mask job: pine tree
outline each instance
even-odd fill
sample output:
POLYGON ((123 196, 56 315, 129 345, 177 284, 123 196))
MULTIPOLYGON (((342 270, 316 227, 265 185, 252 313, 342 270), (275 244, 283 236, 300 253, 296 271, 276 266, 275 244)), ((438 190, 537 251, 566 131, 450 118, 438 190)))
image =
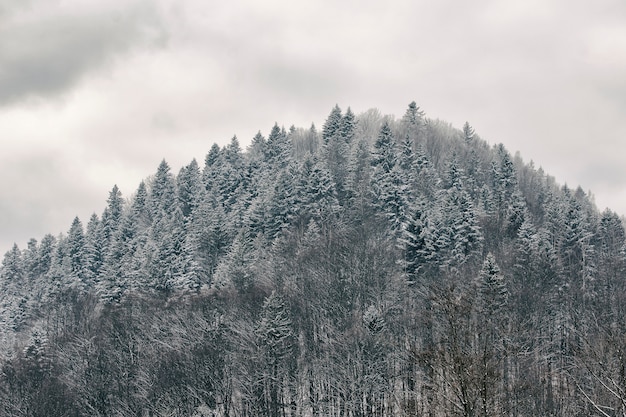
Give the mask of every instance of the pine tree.
MULTIPOLYGON (((103 226, 97 215, 95 213, 90 217, 85 235, 84 256, 86 274, 86 279, 91 282, 97 280, 100 274, 105 261, 105 252, 103 236, 104 233, 103 226)), ((117 238, 116 236, 119 232, 119 225, 112 240, 113 247, 116 244, 117 238)))
POLYGON ((534 267, 535 261, 534 256, 537 250, 537 232, 533 224, 529 219, 525 219, 518 230, 518 234, 516 243, 513 269, 517 284, 515 288, 516 292, 521 293, 523 288, 531 288, 535 285, 532 281, 534 272, 534 267))
POLYGON ((424 204, 417 204, 410 212, 407 217, 407 223, 403 228, 403 232, 401 242, 404 246, 404 267, 407 278, 410 282, 414 282, 429 269, 429 264, 433 257, 435 250, 432 233, 424 204))
POLYGON ((136 223, 138 230, 146 230, 152 223, 152 219, 148 203, 149 198, 145 182, 141 181, 132 200, 130 211, 133 218, 136 223))
POLYGON ((190 217, 199 204, 199 198, 202 196, 201 191, 203 187, 200 170, 196 160, 194 158, 189 165, 182 167, 176 179, 177 181, 177 185, 178 203, 181 208, 183 215, 186 219, 190 217))
POLYGON ((37 387, 42 388, 45 380, 49 376, 52 369, 51 359, 49 356, 49 351, 48 340, 44 332, 39 329, 34 329, 31 333, 30 339, 28 345, 23 349, 22 353, 28 373, 32 383, 37 387))
POLYGON ((418 125, 422 123, 422 119, 424 115, 424 113, 417 105, 415 101, 412 101, 408 106, 408 108, 403 117, 403 122, 404 122, 410 125, 418 125))
POLYGON ((249 186, 248 169, 245 163, 244 157, 241 151, 237 138, 233 137, 228 145, 223 149, 222 156, 219 164, 214 165, 214 175, 216 184, 212 191, 214 195, 218 196, 218 200, 222 203, 226 211, 228 212, 241 206, 242 201, 246 199, 249 186))
POLYGON ((267 212, 267 216, 263 225, 263 230, 267 237, 271 238, 275 238, 292 223, 296 214, 294 210, 296 209, 295 202, 297 198, 294 179, 296 175, 293 169, 286 169, 279 172, 278 177, 269 195, 266 208, 267 212))
POLYGON ((416 156, 413 150, 413 143, 407 135, 401 145, 400 154, 398 160, 398 168, 402 181, 402 183, 406 188, 407 199, 414 200, 418 194, 417 191, 417 185, 415 165, 416 163, 416 156))
POLYGON ((277 122, 273 127, 268 138, 265 149, 265 161, 274 169, 281 169, 287 166, 291 159, 292 151, 291 143, 284 129, 279 128, 277 122))
POLYGON ((322 138, 325 144, 328 142, 330 138, 341 133, 342 127, 342 113, 340 107, 337 105, 335 105, 325 122, 322 129, 322 138))
POLYGON ((598 255, 598 264, 597 275, 601 280, 598 285, 598 290, 605 306, 614 306, 618 304, 616 301, 616 294, 619 293, 621 278, 626 270, 626 234, 621 220, 618 214, 607 209, 602 213, 599 224, 598 231, 594 244, 598 255))
MULTIPOLYGON (((151 269, 152 287, 163 295, 168 296, 176 289, 186 285, 180 285, 187 282, 185 274, 189 267, 188 263, 189 259, 186 255, 193 256, 185 253, 185 241, 184 218, 181 208, 177 208, 172 214, 170 218, 163 218, 154 226, 153 230, 157 229, 159 238, 153 240, 156 245, 156 251, 152 260, 151 269)), ((190 274, 194 275, 196 271, 190 271, 190 274)), ((189 279, 193 281, 196 277, 194 276, 189 279)))
POLYGON ((408 106, 407 110, 401 121, 404 128, 405 134, 411 142, 416 142, 419 138, 421 134, 425 124, 424 118, 425 114, 417 105, 413 100, 408 106))
POLYGON ((340 135, 348 145, 351 144, 355 134, 356 124, 355 116, 350 107, 348 107, 345 114, 341 120, 340 135))
POLYGON ((123 211, 123 206, 124 202, 119 188, 115 185, 109 194, 109 198, 107 200, 107 206, 102 216, 102 233, 103 245, 106 249, 111 245, 111 241, 120 225, 123 211))
POLYGON ((38 274, 43 275, 47 274, 50 268, 55 248, 57 242, 55 237, 50 234, 46 234, 41 240, 38 253, 39 255, 38 268, 38 274))
POLYGON ((398 165, 398 159, 394 144, 393 135, 389 125, 386 121, 381 128, 379 136, 374 146, 372 154, 371 162, 373 166, 373 170, 371 182, 373 199, 375 207, 378 207, 391 224, 394 231, 399 232, 405 222, 408 208, 407 181, 398 165))
POLYGON ((490 252, 486 257, 480 275, 480 293, 482 302, 484 317, 490 320, 498 320, 500 316, 502 309, 506 306, 509 295, 506 283, 499 267, 496 262, 495 258, 490 252))
POLYGON ((267 144, 266 140, 263 136, 260 131, 253 137, 250 147, 247 149, 251 160, 261 160, 265 157, 266 149, 265 149, 267 144))
POLYGON ((474 137, 475 133, 475 132, 471 125, 466 121, 464 125, 463 126, 463 134, 465 141, 467 144, 471 143, 474 137))
POLYGON ((13 283, 19 285, 23 278, 23 269, 22 254, 17 244, 13 244, 12 249, 5 253, 2 263, 2 267, 0 275, 5 282, 13 283))
POLYGON ((324 136, 323 157, 332 177, 339 200, 343 202, 346 197, 346 192, 348 172, 349 141, 344 134, 352 137, 354 126, 344 126, 344 122, 349 124, 354 122, 352 121, 343 119, 340 112, 336 116, 340 118, 338 122, 338 126, 331 128, 325 125, 326 129, 326 136, 324 136))
POLYGON ((591 296, 592 286, 590 286, 595 274, 595 251, 592 241, 594 234, 590 222, 578 201, 571 197, 569 203, 566 213, 565 211, 563 237, 560 246, 560 255, 563 260, 566 273, 574 286, 573 290, 580 290, 583 297, 591 296))
POLYGON ((296 193, 295 202, 300 208, 297 214, 299 218, 298 224, 303 227, 307 225, 310 219, 322 222, 328 221, 331 216, 339 211, 339 203, 336 194, 335 185, 332 179, 330 172, 316 160, 308 157, 303 163, 299 174, 300 178, 299 185, 294 192, 296 193))
POLYGON ((371 153, 367 141, 361 138, 356 141, 354 148, 349 160, 349 171, 347 183, 347 201, 346 205, 350 208, 350 218, 353 218, 354 224, 361 224, 368 214, 372 206, 370 185, 372 180, 371 177, 371 153))
POLYGON ((37 239, 32 238, 28 241, 26 250, 24 250, 22 254, 23 262, 23 267, 24 273, 27 278, 32 281, 40 274, 39 255, 39 249, 37 239))
POLYGON ((507 203, 515 190, 516 190, 517 184, 516 170, 509 154, 502 144, 499 144, 496 148, 496 152, 497 158, 492 167, 493 186, 498 207, 505 208, 507 203))
POLYGON ((221 205, 216 202, 210 200, 205 196, 197 211, 197 215, 193 217, 193 221, 189 228, 189 237, 195 245, 197 253, 197 260, 199 267, 206 276, 212 276, 221 258, 226 254, 233 239, 226 220, 226 215, 221 205))
POLYGON ((458 190, 464 189, 465 177, 463 170, 459 167, 458 162, 454 153, 448 165, 446 181, 446 189, 454 188, 458 190))
POLYGON ((154 221, 158 221, 167 216, 172 214, 177 206, 176 195, 176 187, 174 178, 170 171, 169 164, 164 160, 162 160, 150 188, 149 201, 150 212, 154 221))
POLYGON ((468 193, 462 190, 457 200, 458 210, 458 216, 453 221, 452 227, 454 234, 454 243, 453 256, 460 265, 471 259, 472 256, 476 256, 481 253, 483 236, 479 226, 477 216, 468 193))
POLYGON ((441 181, 437 172, 433 166, 424 149, 421 145, 415 153, 415 160, 413 169, 415 178, 415 188, 419 195, 423 196, 424 200, 429 201, 434 201, 441 181))
POLYGON ((85 257, 85 241, 82 223, 77 216, 73 221, 67 237, 67 246, 66 246, 69 265, 69 278, 71 281, 71 285, 81 289, 86 289, 90 284, 87 280, 88 275, 85 257))
POLYGON ((214 285, 218 287, 229 285, 231 284, 240 294, 246 294, 253 288, 256 279, 255 277, 254 266, 256 259, 255 249, 252 243, 252 239, 250 233, 244 229, 238 234, 228 252, 216 269, 214 279, 214 285))
POLYGON ((512 238, 516 237, 521 226, 528 216, 525 199, 520 190, 515 190, 512 195, 508 210, 505 229, 506 235, 512 238))
POLYGON ((380 128, 378 137, 374 145, 374 149, 372 153, 372 164, 375 170, 384 174, 390 173, 395 166, 397 161, 397 157, 396 155, 393 134, 389 124, 386 120, 380 128))

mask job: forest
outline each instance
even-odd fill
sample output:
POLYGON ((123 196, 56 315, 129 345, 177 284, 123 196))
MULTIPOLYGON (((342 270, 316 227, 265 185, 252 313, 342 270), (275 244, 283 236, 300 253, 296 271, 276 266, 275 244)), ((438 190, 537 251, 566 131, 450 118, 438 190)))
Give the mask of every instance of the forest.
POLYGON ((556 183, 555 179, 500 144, 490 145, 467 123, 460 129, 427 115, 412 101, 400 119, 373 109, 358 115, 335 105, 320 129, 273 126, 266 138, 260 131, 244 151, 235 136, 226 147, 213 144, 201 164, 194 160, 174 174, 166 160, 129 195, 112 186, 103 212, 83 220, 76 217, 65 234, 31 239, 24 249, 16 245, 4 255, 0 269, 0 416, 240 417, 561 416, 626 416, 626 238, 622 218, 611 210, 598 211, 589 192, 556 183))

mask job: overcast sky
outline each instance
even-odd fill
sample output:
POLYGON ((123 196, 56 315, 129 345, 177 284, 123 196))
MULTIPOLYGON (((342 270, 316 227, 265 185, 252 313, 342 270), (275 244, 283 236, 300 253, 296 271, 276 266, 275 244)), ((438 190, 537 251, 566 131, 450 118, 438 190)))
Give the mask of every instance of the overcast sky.
POLYGON ((154 173, 164 157, 175 171, 195 157, 201 164, 212 143, 225 144, 235 133, 245 147, 259 128, 266 136, 273 124, 320 127, 335 103, 359 113, 373 107, 400 118, 413 99, 432 118, 441 118, 460 128, 466 120, 491 144, 502 142, 513 153, 519 150, 526 161, 531 160, 562 183, 592 191, 601 210, 607 207, 626 215, 626 3, 622 0, 483 0, 300 1, 112 0, 0 0, 0 250, 3 254, 15 241, 23 249, 28 239, 67 231, 76 214, 85 222, 93 211, 101 215, 109 191, 115 183, 129 197, 142 179, 154 173))

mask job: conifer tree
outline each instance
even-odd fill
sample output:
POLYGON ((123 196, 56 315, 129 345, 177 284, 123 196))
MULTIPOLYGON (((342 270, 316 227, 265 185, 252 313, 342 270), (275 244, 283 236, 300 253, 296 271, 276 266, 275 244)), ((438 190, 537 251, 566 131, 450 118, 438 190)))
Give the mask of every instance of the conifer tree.
MULTIPOLYGON (((169 296, 171 292, 180 287, 180 282, 185 282, 187 269, 191 266, 187 264, 189 260, 185 253, 185 242, 184 217, 180 208, 176 208, 170 218, 164 218, 154 226, 153 230, 158 229, 159 240, 155 240, 156 246, 156 251, 153 258, 151 268, 152 287, 165 296, 169 296)), ((194 270, 190 270, 190 274, 194 275, 191 279, 196 279, 194 270)))
POLYGON ((331 177, 331 173, 322 165, 318 161, 308 157, 303 163, 300 175, 301 179, 298 187, 295 191, 296 194, 295 201, 301 208, 298 213, 300 226, 304 226, 308 224, 310 219, 323 222, 329 220, 330 217, 338 211, 339 207, 339 203, 336 194, 335 185, 331 177))
POLYGON ((102 234, 103 244, 105 248, 108 248, 121 222, 124 201, 123 200, 122 195, 116 184, 110 192, 107 201, 107 206, 102 216, 102 234))
MULTIPOLYGON (((104 232, 102 223, 95 213, 90 218, 85 235, 84 255, 85 265, 88 280, 91 281, 97 280, 100 274, 105 261, 105 251, 103 237, 104 232)), ((116 231, 112 241, 113 246, 117 244, 117 236, 120 226, 118 226, 118 231, 116 231)))
POLYGON ((32 238, 28 241, 26 250, 24 250, 22 254, 23 262, 23 267, 24 273, 27 278, 32 281, 40 274, 39 257, 39 249, 37 239, 32 238))
POLYGON ((286 169, 279 172, 277 180, 269 194, 266 208, 267 212, 267 216, 263 225, 263 230, 267 237, 272 239, 278 237, 281 232, 287 228, 294 219, 295 215, 295 203, 297 196, 294 183, 295 173, 293 169, 286 169))
POLYGON ((23 269, 22 254, 17 244, 13 244, 12 249, 5 253, 2 263, 1 276, 4 281, 13 283, 18 284, 22 280, 23 276, 23 269))
POLYGON ((506 283, 499 267, 496 262, 495 258, 490 252, 484 261, 482 269, 480 273, 480 291, 483 308, 484 316, 487 320, 498 320, 502 309, 506 306, 509 295, 506 283))
POLYGON ((141 181, 132 200, 130 211, 131 215, 136 223, 138 230, 145 230, 152 224, 152 220, 150 210, 148 204, 148 194, 145 182, 141 181))
POLYGON ((350 145, 354 137, 355 133, 356 125, 356 121, 355 116, 350 107, 348 107, 345 114, 341 120, 340 135, 346 143, 346 144, 350 145))
POLYGON ((341 133, 342 127, 342 112, 339 106, 335 105, 325 122, 322 129, 322 138, 325 144, 330 140, 330 138, 341 133))
POLYGON ((481 253, 483 237, 478 221, 476 213, 467 192, 461 191, 456 202, 458 211, 458 216, 453 221, 454 241, 453 256, 459 264, 463 264, 473 256, 477 256, 481 253))
POLYGON ((266 144, 266 140, 263 136, 260 131, 253 137, 250 147, 247 149, 251 160, 261 160, 265 157, 266 149, 265 150, 266 144))
POLYGON ((464 125, 463 126, 463 135, 466 143, 471 143, 473 139, 475 134, 474 130, 470 124, 466 121, 464 125))
POLYGON ((182 167, 176 179, 177 181, 177 186, 178 202, 181 208, 183 215, 186 219, 190 217, 199 204, 199 198, 202 196, 201 191, 203 187, 200 170, 196 160, 194 158, 189 165, 182 167))
POLYGON ((163 159, 158 168, 155 176, 150 188, 149 201, 150 211, 154 221, 159 221, 173 213, 176 207, 176 186, 174 178, 170 171, 170 165, 163 159))
POLYGON ((209 277, 212 276, 221 258, 226 254, 233 239, 232 232, 228 226, 226 215, 221 205, 205 196, 197 211, 189 228, 189 237, 196 248, 197 260, 200 270, 209 277))
POLYGON ((67 237, 67 254, 69 266, 68 273, 73 286, 82 289, 90 284, 86 281, 88 276, 85 256, 85 244, 84 233, 82 223, 77 216, 73 221, 67 237))
MULTIPOLYGON (((215 142, 211 147, 205 158, 205 162, 204 167, 202 173, 202 179, 204 184, 207 191, 211 191, 215 188, 214 184, 215 180, 215 174, 219 168, 218 162, 221 157, 221 153, 222 151, 218 145, 215 142)), ((258 136, 262 138, 259 131, 258 136)), ((253 139, 253 145, 255 143, 253 139)))
POLYGON ((434 201, 441 181, 437 172, 433 166, 424 149, 421 145, 417 150, 415 154, 414 172, 416 184, 415 186, 419 195, 422 195, 426 201, 434 201))
POLYGON ((410 125, 417 125, 421 124, 424 113, 417 105, 415 101, 412 101, 408 106, 408 108, 403 117, 403 122, 404 122, 410 125))
POLYGON ((52 262, 53 254, 55 250, 56 242, 56 238, 50 234, 46 234, 41 240, 38 253, 39 255, 38 268, 39 266, 38 272, 41 276, 47 274, 50 268, 52 262))
POLYGON ((528 216, 525 199, 520 190, 516 189, 512 195, 508 210, 505 231, 507 235, 512 238, 517 236, 519 230, 524 221, 528 216))
POLYGON ((265 148, 265 161, 274 169, 280 169, 286 167, 291 160, 292 150, 291 142, 285 131, 279 127, 277 123, 275 123, 268 138, 265 148))
POLYGON ((417 105, 415 101, 412 101, 408 106, 407 110, 401 121, 404 129, 404 133, 406 137, 408 137, 411 142, 416 142, 419 138, 425 124, 424 118, 425 114, 417 105))
POLYGON ((617 294, 622 290, 621 278, 626 270, 626 234, 620 218, 618 214, 607 209, 602 214, 599 223, 598 231, 594 243, 597 254, 597 274, 599 281, 597 288, 603 304, 609 309, 613 309, 618 303, 616 303, 617 294))
POLYGON ((514 262, 513 267, 515 281, 514 292, 521 295, 525 293, 524 288, 532 288, 534 285, 533 281, 536 264, 534 257, 537 251, 537 232, 532 222, 528 219, 525 219, 519 228, 515 250, 514 262))
POLYGON ((371 182, 371 153, 367 141, 361 138, 356 141, 353 152, 350 156, 349 165, 349 174, 347 184, 347 204, 350 209, 350 213, 353 218, 355 223, 362 224, 362 220, 366 217, 368 212, 371 207, 371 192, 370 188, 371 182))
POLYGON ((407 278, 410 282, 415 282, 419 276, 424 275, 429 268, 435 250, 432 233, 425 208, 424 204, 416 204, 407 216, 407 223, 403 228, 403 234, 401 240, 403 245, 404 257, 404 267, 407 278))
POLYGON ((378 137, 374 145, 374 149, 372 153, 372 164, 375 170, 383 174, 389 174, 395 166, 397 161, 393 135, 389 124, 386 120, 380 128, 378 137))
POLYGON ((223 257, 219 265, 217 266, 214 278, 214 285, 218 287, 224 286, 232 284, 239 294, 246 294, 252 289, 255 283, 255 279, 254 264, 256 260, 256 256, 255 249, 252 243, 252 237, 248 231, 244 229, 235 238, 226 256, 223 257))
POLYGON ((374 205, 380 208, 381 212, 390 222, 395 232, 399 232, 405 222, 408 207, 407 194, 408 187, 402 174, 401 168, 397 166, 398 160, 396 152, 392 133, 389 125, 386 121, 381 128, 379 136, 374 146, 372 154, 371 162, 373 166, 372 181, 372 189, 374 205))

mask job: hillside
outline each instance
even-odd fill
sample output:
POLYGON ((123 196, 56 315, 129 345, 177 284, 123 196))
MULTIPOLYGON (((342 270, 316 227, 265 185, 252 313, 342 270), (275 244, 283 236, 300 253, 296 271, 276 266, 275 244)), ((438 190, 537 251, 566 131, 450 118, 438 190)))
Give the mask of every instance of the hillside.
POLYGON ((626 280, 626 237, 620 217, 609 210, 600 213, 584 190, 557 185, 552 177, 508 152, 503 145, 489 146, 467 123, 462 130, 428 117, 412 102, 402 118, 383 117, 375 109, 356 116, 348 109, 333 108, 321 130, 273 126, 267 138, 259 132, 245 152, 235 136, 227 147, 212 146, 202 164, 192 161, 175 175, 166 161, 127 198, 114 185, 103 213, 84 220, 76 218, 64 236, 47 235, 6 253, 0 271, 0 415, 15 416, 555 416, 625 415, 626 411, 626 280))

